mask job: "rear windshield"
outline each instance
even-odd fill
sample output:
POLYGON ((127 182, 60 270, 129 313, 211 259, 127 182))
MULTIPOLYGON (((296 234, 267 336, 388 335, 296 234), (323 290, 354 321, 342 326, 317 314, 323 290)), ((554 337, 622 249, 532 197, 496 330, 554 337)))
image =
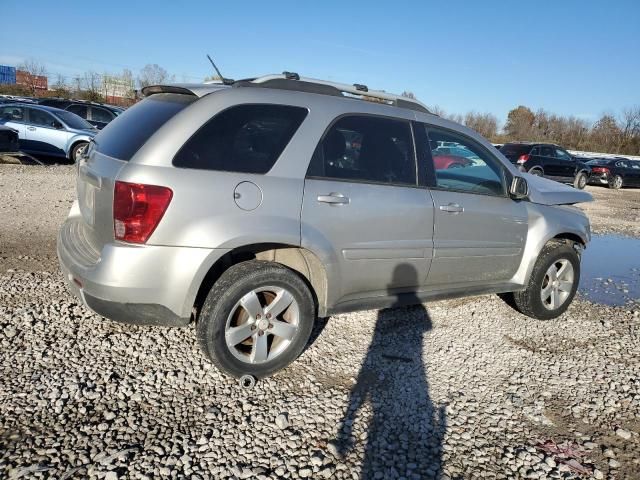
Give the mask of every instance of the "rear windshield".
POLYGON ((612 160, 608 159, 594 159, 587 162, 585 162, 589 165, 606 165, 612 160))
POLYGON ((108 124, 95 138, 96 150, 105 155, 122 160, 129 161, 133 156, 154 133, 171 118, 196 100, 196 96, 173 94, 156 94, 129 108, 108 124))
POLYGON ((513 155, 517 155, 517 156, 529 153, 532 147, 531 145, 510 144, 506 144, 499 149, 502 154, 506 156, 513 155))

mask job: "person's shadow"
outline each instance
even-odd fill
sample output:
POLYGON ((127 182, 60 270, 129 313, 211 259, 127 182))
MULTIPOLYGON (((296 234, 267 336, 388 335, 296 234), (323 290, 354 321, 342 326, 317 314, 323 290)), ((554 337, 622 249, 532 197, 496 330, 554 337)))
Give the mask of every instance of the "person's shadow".
MULTIPOLYGON (((356 381, 350 393, 349 407, 342 420, 338 434, 338 454, 343 457, 360 442, 366 442, 363 462, 361 466, 361 478, 439 478, 441 474, 442 439, 446 429, 446 419, 444 405, 435 407, 430 399, 424 359, 424 334, 433 327, 427 311, 415 294, 408 294, 413 296, 408 303, 415 306, 396 308, 401 304, 398 299, 393 307, 379 312, 372 340, 356 381), (365 430, 366 438, 354 431, 360 411, 367 402, 372 415, 365 430)), ((417 273, 413 265, 403 264, 394 269, 394 286, 400 283, 417 285, 417 273)))

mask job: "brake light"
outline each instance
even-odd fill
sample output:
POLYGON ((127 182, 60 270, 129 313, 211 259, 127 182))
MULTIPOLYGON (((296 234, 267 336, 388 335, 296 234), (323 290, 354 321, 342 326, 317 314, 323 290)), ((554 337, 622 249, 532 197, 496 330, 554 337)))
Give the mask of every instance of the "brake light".
POLYGON ((172 198, 172 190, 166 187, 152 185, 138 184, 116 181, 114 191, 113 211, 114 223, 114 233, 117 240, 133 243, 145 243, 156 228, 164 214, 172 198))
POLYGON ((592 167, 592 173, 604 174, 608 174, 609 173, 609 169, 606 167, 592 167))
POLYGON ((530 155, 528 154, 522 154, 517 160, 517 164, 521 165, 525 163, 530 159, 530 155))

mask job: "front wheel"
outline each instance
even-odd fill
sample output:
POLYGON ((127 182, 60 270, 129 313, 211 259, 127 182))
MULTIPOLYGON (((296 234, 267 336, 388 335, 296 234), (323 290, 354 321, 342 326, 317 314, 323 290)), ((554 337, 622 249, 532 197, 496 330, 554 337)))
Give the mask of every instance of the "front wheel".
POLYGON ((566 311, 575 295, 578 286, 580 274, 580 259, 577 252, 570 244, 552 241, 543 248, 535 264, 527 286, 525 290, 513 293, 513 302, 516 309, 527 316, 539 319, 554 319, 566 311))
POLYGON ((199 342, 202 350, 219 369, 233 376, 252 375, 257 378, 267 377, 289 365, 301 354, 309 339, 315 319, 315 305, 310 289, 299 274, 280 264, 263 261, 247 261, 230 267, 213 286, 206 299, 196 325, 199 342))
POLYGON ((623 185, 623 180, 621 176, 620 175, 616 175, 612 177, 608 183, 609 188, 616 189, 620 189, 623 185))
POLYGON ((582 172, 581 172, 575 177, 574 182, 574 188, 582 190, 583 189, 584 189, 587 183, 587 177, 586 173, 582 172))
POLYGON ((70 157, 71 161, 75 164, 79 161, 81 157, 84 153, 88 145, 88 142, 79 142, 73 146, 70 157))

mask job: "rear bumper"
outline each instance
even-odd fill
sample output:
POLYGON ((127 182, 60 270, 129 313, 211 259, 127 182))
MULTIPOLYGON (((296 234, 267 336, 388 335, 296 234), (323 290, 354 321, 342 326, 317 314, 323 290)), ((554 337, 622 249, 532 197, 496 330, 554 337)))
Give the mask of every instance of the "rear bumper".
POLYGON ((85 305, 98 314, 112 320, 133 324, 148 325, 183 326, 190 322, 192 307, 201 282, 211 266, 229 250, 144 245, 140 246, 114 242, 105 244, 100 251, 89 249, 90 243, 85 236, 82 220, 71 216, 62 226, 57 238, 57 252, 61 268, 72 292, 80 298, 85 305))
POLYGON ((596 184, 607 185, 609 177, 605 174, 592 174, 590 175, 588 183, 591 184, 596 184))

